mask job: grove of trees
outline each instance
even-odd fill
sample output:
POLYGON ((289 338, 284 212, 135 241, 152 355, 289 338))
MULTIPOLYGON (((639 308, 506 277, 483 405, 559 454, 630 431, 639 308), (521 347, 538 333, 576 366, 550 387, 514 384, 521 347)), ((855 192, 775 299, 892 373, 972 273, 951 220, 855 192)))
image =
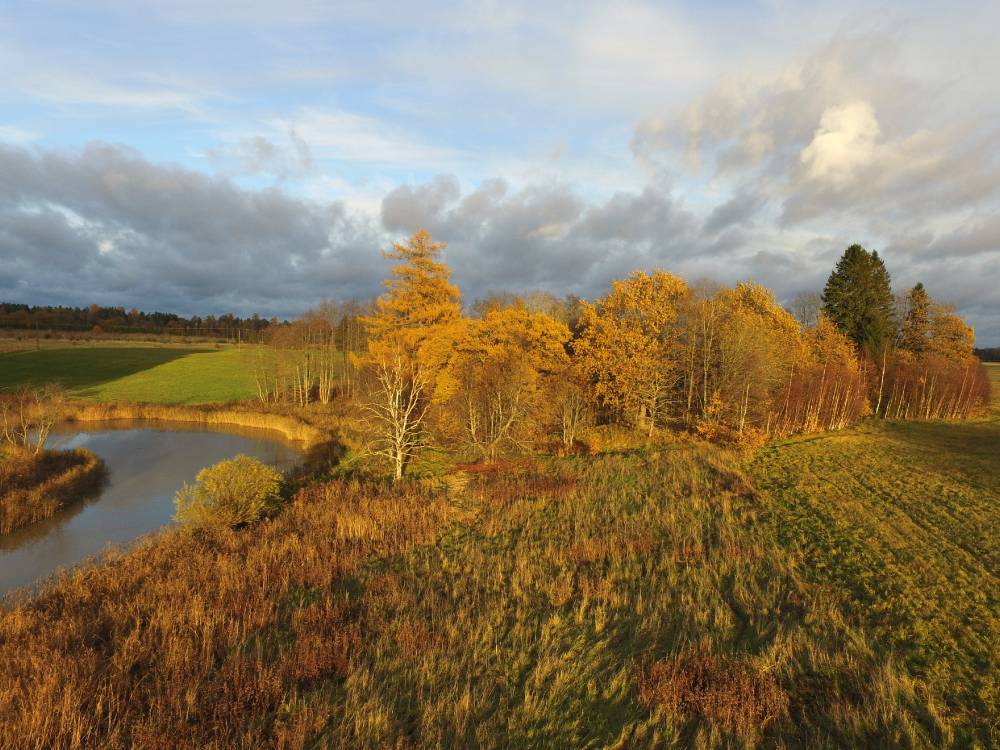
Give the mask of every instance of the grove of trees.
POLYGON ((731 288, 689 284, 667 271, 637 272, 613 282, 607 294, 592 301, 543 293, 494 295, 470 305, 468 315, 441 254, 444 246, 422 229, 386 253, 397 262, 384 294, 373 303, 325 303, 292 324, 272 327, 253 350, 260 400, 305 404, 342 399, 361 415, 371 452, 385 458, 395 478, 403 477, 421 447, 433 442, 486 460, 544 444, 572 448, 587 428, 604 425, 647 437, 662 429, 684 429, 709 438, 751 444, 782 435, 844 428, 867 414, 900 419, 964 418, 979 412, 989 400, 989 383, 973 349, 974 333, 951 308, 935 302, 920 283, 896 300, 882 258, 856 244, 847 249, 820 295, 801 295, 789 312, 761 285, 743 282, 731 288))

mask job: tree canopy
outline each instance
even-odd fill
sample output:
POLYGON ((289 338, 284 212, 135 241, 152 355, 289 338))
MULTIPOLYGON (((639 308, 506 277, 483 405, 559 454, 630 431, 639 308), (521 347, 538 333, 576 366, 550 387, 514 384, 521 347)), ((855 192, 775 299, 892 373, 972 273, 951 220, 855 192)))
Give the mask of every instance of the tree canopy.
POLYGON ((847 248, 826 283, 823 294, 823 310, 827 317, 861 349, 871 352, 879 351, 894 338, 895 326, 894 306, 889 273, 876 251, 870 252, 860 245, 854 244, 847 248))

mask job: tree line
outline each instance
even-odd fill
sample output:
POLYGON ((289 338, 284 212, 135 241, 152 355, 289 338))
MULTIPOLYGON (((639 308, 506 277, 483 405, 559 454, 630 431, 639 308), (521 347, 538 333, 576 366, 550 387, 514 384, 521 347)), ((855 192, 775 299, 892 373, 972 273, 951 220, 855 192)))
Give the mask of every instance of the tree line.
POLYGON ((372 303, 325 303, 292 324, 267 331, 253 356, 261 401, 328 402, 339 395, 355 405, 366 426, 372 451, 386 457, 398 479, 420 449, 429 442, 454 447, 486 460, 551 441, 572 449, 584 428, 608 424, 648 436, 662 429, 685 429, 712 439, 752 444, 783 435, 844 428, 868 414, 901 419, 962 418, 977 413, 988 402, 989 383, 973 349, 973 331, 950 307, 934 302, 921 284, 897 299, 892 294, 889 275, 879 255, 854 244, 845 252, 821 294, 793 315, 762 285, 743 281, 732 287, 690 283, 666 271, 638 272, 614 282, 604 296, 591 300, 537 293, 525 295, 499 294, 476 302, 465 315, 461 295, 440 255, 445 246, 422 229, 387 252, 397 262, 384 294, 372 303))
POLYGON ((258 338, 263 330, 279 323, 277 319, 265 319, 256 314, 245 318, 230 314, 184 317, 174 313, 144 312, 134 308, 127 310, 121 306, 107 307, 94 304, 85 307, 35 306, 25 304, 0 302, 0 328, 43 331, 47 332, 66 331, 109 333, 165 334, 246 339, 258 338))

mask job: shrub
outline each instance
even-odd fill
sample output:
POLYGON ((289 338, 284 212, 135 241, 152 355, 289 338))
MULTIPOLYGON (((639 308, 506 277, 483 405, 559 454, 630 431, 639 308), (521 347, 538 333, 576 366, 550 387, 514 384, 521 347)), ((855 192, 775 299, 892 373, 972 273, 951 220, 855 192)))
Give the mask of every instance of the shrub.
POLYGON ((280 500, 281 472, 257 459, 241 454, 231 459, 220 462, 199 472, 193 485, 186 484, 177 494, 175 500, 177 521, 199 525, 225 524, 233 527, 254 522, 276 509, 280 500))

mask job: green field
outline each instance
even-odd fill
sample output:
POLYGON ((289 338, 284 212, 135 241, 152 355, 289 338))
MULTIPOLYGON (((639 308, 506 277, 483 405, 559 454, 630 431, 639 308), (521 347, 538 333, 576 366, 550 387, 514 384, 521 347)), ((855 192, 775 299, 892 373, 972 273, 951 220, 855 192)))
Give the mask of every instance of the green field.
POLYGON ((893 653, 913 677, 933 689, 942 705, 941 713, 968 730, 959 733, 960 745, 976 740, 986 745, 1000 740, 1000 725, 981 724, 983 718, 1000 714, 1000 365, 989 365, 994 388, 994 408, 987 418, 965 422, 868 422, 857 429, 770 445, 759 452, 750 465, 751 476, 767 509, 764 519, 781 545, 801 559, 801 570, 808 581, 832 587, 847 603, 853 620, 867 627, 884 653, 893 653))
POLYGON ((216 349, 158 346, 80 346, 0 354, 0 389, 53 382, 61 383, 74 396, 103 402, 122 401, 191 404, 244 400, 254 395, 253 377, 245 364, 244 350, 234 347, 216 349))

